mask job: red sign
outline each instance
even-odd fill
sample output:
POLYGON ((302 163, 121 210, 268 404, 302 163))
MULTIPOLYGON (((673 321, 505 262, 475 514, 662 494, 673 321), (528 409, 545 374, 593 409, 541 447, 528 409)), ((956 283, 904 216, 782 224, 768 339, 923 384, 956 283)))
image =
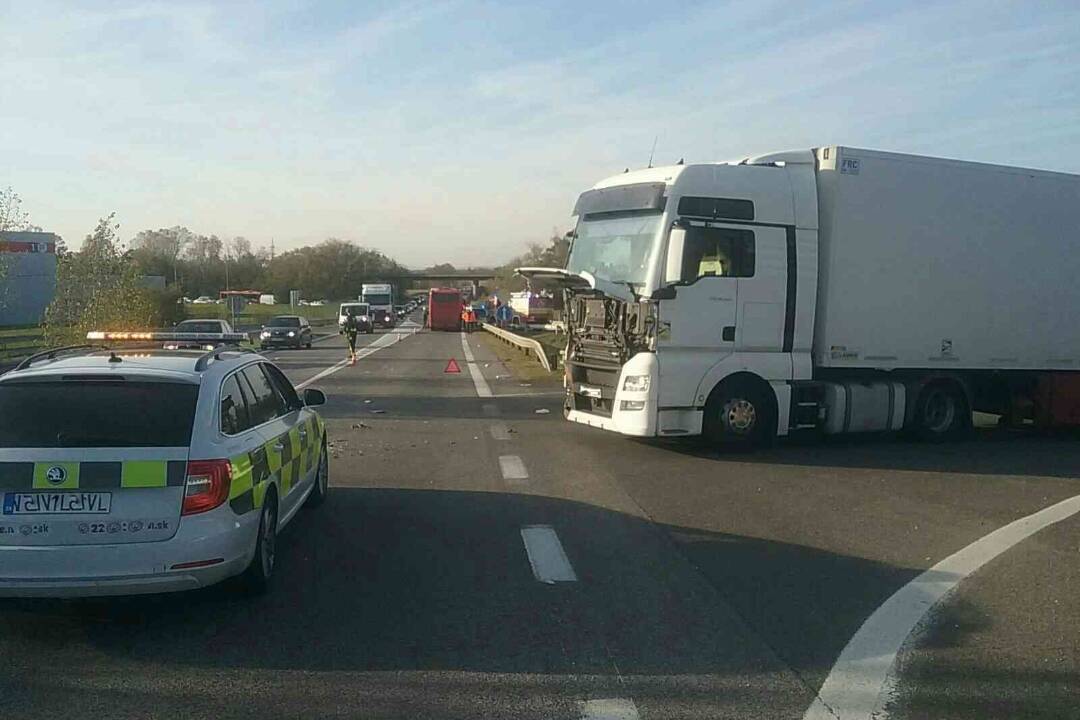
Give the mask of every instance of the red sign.
POLYGON ((451 358, 448 363, 443 373, 460 373, 461 371, 455 359, 451 358))

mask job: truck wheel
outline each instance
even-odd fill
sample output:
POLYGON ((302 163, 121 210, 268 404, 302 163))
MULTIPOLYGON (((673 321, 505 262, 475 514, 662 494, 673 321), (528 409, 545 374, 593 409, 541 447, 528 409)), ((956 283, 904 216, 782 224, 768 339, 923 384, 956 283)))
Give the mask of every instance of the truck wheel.
POLYGON ((955 437, 968 426, 970 417, 965 396, 960 388, 953 382, 935 382, 925 386, 920 392, 913 420, 913 429, 917 438, 931 442, 941 442, 955 437))
POLYGON ((736 381, 722 384, 712 393, 706 405, 703 423, 703 435, 715 447, 746 450, 769 444, 775 432, 775 414, 774 405, 758 384, 747 381, 736 381))

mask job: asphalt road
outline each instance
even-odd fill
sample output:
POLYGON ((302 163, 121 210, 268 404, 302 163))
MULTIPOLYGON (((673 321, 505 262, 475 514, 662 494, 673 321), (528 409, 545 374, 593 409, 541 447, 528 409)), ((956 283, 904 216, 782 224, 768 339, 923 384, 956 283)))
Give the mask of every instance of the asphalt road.
MULTIPOLYGON (((928 447, 885 437, 825 442, 798 437, 752 457, 720 456, 694 443, 632 441, 562 421, 559 379, 522 383, 498 357, 501 350, 481 332, 467 337, 471 367, 459 334, 400 329, 360 339, 380 346, 373 354, 314 382, 331 397, 324 413, 332 441, 331 494, 324 507, 302 512, 281 538, 277 585, 265 598, 244 598, 227 585, 184 595, 89 601, 3 601, 0 606, 0 706, 8 717, 657 718, 802 718, 852 635, 888 597, 935 563, 1012 521, 1080 492, 1080 442, 987 429, 964 442, 928 447), (453 358, 463 372, 444 372, 453 358)), ((891 718, 1080 718, 1080 520, 1075 515, 1012 547, 962 582, 903 648, 891 718)), ((270 353, 294 382, 302 383, 344 359, 343 343, 334 335, 309 350, 270 353)))

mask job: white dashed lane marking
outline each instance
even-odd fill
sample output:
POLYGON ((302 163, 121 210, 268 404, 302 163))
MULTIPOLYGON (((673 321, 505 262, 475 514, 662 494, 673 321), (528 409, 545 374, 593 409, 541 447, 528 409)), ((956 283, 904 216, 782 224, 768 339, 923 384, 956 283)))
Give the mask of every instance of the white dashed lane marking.
POLYGON ((467 333, 461 332, 461 341, 468 368, 478 396, 482 398, 492 397, 493 394, 477 363, 468 344, 467 333))
POLYGON ((576 582, 578 579, 555 530, 550 525, 530 525, 522 528, 520 532, 534 576, 538 581, 546 583, 567 582, 576 582))
POLYGON ((503 478, 509 481, 523 481, 528 479, 528 473, 523 462, 519 456, 513 455, 504 455, 499 457, 499 463, 503 478))
POLYGON ((636 706, 632 700, 620 698, 598 699, 580 702, 581 720, 638 720, 639 716, 636 706))

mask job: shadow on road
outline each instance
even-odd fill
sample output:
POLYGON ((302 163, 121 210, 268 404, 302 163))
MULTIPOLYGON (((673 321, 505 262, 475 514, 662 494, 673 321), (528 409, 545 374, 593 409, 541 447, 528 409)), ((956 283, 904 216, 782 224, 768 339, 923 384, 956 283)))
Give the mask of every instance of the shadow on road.
POLYGON ((979 429, 966 439, 936 444, 922 443, 893 436, 876 434, 823 437, 812 435, 795 436, 777 441, 774 447, 756 452, 738 453, 715 450, 698 439, 660 440, 639 440, 640 444, 699 458, 766 464, 855 468, 1041 477, 1080 478, 1080 436, 1073 434, 1051 436, 1025 430, 979 429))
POLYGON ((0 603, 0 618, 7 643, 54 647, 86 642, 96 659, 93 668, 64 665, 65 679, 119 662, 130 668, 252 668, 299 671, 456 670, 506 673, 663 675, 754 674, 779 667, 771 652, 802 675, 824 673, 869 612, 919 571, 808 548, 687 528, 664 527, 670 538, 644 520, 588 505, 522 494, 333 488, 328 504, 316 511, 303 511, 283 536, 276 588, 267 596, 250 599, 229 584, 187 594, 83 601, 8 600, 0 603), (581 582, 547 586, 534 580, 520 536, 521 526, 546 523, 556 527, 581 582), (670 551, 672 538, 684 556, 670 551))

